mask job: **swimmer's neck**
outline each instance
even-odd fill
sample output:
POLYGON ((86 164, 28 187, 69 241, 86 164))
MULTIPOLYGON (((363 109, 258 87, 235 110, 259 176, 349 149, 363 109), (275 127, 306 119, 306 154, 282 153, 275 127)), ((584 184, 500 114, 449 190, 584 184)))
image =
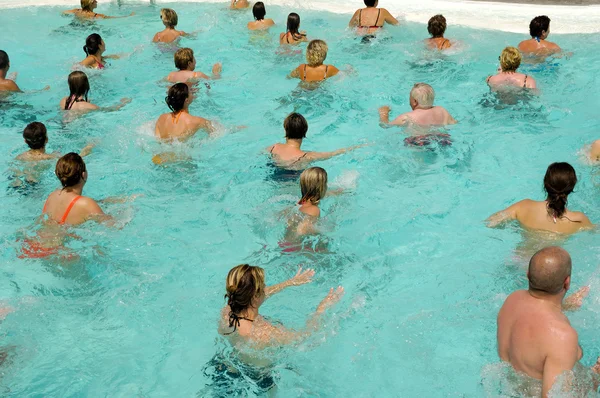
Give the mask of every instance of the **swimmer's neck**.
POLYGON ((298 139, 286 138, 286 145, 288 145, 296 147, 299 149, 300 149, 302 143, 302 139, 298 139))
POLYGON ((31 149, 26 152, 33 155, 41 155, 46 154, 46 151, 45 146, 44 148, 36 149, 31 149))
POLYGON ((528 291, 529 295, 535 299, 539 300, 546 303, 562 312, 562 307, 563 299, 566 294, 566 290, 564 289, 559 293, 554 295, 541 291, 530 288, 528 291))
POLYGON ((63 187, 63 191, 67 192, 71 192, 76 194, 77 195, 81 196, 82 194, 83 188, 85 184, 85 182, 83 179, 82 181, 75 185, 70 187, 64 188, 63 187))
POLYGON ((426 106, 418 105, 411 109, 416 110, 429 110, 435 107, 433 105, 429 106, 426 106))
POLYGON ((0 79, 2 80, 6 80, 6 77, 8 73, 8 68, 7 69, 1 70, 0 71, 0 79))

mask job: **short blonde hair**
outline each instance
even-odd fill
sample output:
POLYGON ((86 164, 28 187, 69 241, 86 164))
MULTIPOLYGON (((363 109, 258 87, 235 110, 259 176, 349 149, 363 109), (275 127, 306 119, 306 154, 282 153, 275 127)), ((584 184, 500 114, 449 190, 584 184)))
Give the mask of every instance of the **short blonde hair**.
POLYGON ((302 171, 300 178, 300 182, 302 198, 299 202, 300 204, 309 202, 312 204, 317 204, 325 195, 327 191, 327 173, 322 167, 312 167, 302 171))
POLYGON ((178 18, 177 13, 172 9, 168 8, 164 8, 160 10, 163 15, 164 15, 163 22, 164 23, 170 27, 173 28, 178 24, 178 18))
POLYGON ((175 66, 181 70, 185 70, 194 59, 194 51, 190 48, 181 48, 175 52, 174 57, 175 66))
POLYGON ((309 66, 314 67, 322 65, 325 60, 327 56, 328 48, 327 44, 321 40, 312 40, 308 45, 306 51, 306 59, 309 66))
POLYGON ((417 101, 419 105, 424 106, 433 106, 434 101, 435 97, 435 92, 433 88, 429 84, 423 83, 416 83, 413 87, 410 93, 410 97, 417 101))
POLYGON ((500 58, 500 65, 503 72, 515 72, 520 65, 522 58, 521 52, 517 48, 513 47, 506 47, 502 52, 500 58))
POLYGON ((80 3, 82 10, 91 10, 91 6, 92 6, 94 0, 81 0, 80 3))

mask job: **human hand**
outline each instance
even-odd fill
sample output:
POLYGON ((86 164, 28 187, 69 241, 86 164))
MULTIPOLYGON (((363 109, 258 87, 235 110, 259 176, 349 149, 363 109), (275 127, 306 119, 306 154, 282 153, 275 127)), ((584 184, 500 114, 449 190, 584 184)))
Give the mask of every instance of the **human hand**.
POLYGON ((327 296, 320 303, 317 308, 317 313, 322 313, 328 308, 336 304, 340 300, 344 293, 344 289, 342 286, 338 286, 337 289, 331 288, 327 296))
POLYGON ((583 299, 589 294, 590 288, 589 286, 584 286, 576 292, 565 299, 563 305, 564 309, 576 309, 580 308, 583 303, 583 299))
POLYGON ((221 73, 222 71, 222 65, 219 61, 219 63, 214 64, 212 69, 212 73, 217 75, 221 73))
POLYGON ((303 270, 302 266, 300 266, 295 276, 289 279, 289 282, 288 280, 290 286, 297 286, 311 282, 314 275, 315 275, 315 271, 312 269, 308 269, 304 271, 303 270))

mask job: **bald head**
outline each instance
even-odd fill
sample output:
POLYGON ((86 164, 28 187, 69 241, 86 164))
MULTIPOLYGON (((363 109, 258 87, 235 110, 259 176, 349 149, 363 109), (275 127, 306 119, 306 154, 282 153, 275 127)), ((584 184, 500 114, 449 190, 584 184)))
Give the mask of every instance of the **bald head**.
POLYGON ((560 294, 571 274, 572 263, 570 255, 567 251, 559 247, 547 247, 534 254, 529 263, 528 277, 530 290, 536 290, 553 295, 560 294))

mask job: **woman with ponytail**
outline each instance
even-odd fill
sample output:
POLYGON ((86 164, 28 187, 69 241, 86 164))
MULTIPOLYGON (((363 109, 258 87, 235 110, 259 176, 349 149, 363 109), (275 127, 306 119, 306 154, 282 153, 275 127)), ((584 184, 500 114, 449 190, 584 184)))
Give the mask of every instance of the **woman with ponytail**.
POLYGON ((228 337, 235 344, 239 342, 251 343, 255 347, 262 348, 266 346, 281 345, 298 341, 308 336, 319 328, 319 319, 326 309, 337 303, 345 292, 341 286, 336 289, 331 288, 329 292, 317 307, 316 311, 308 320, 304 329, 299 331, 288 329, 280 325, 275 326, 259 314, 259 308, 266 299, 285 288, 292 286, 297 286, 311 282, 315 272, 310 269, 303 271, 301 267, 295 276, 284 282, 270 286, 265 286, 265 277, 263 268, 243 264, 235 267, 229 271, 226 281, 226 294, 227 304, 222 312, 219 327, 219 333, 228 337))
POLYGON ((120 109, 128 103, 131 102, 131 99, 125 98, 121 99, 120 104, 114 106, 102 108, 88 101, 88 96, 90 89, 89 81, 86 74, 80 71, 74 71, 68 76, 69 96, 62 99, 60 103, 60 107, 62 110, 69 111, 73 110, 75 111, 84 112, 96 110, 109 111, 115 111, 120 109))
POLYGON ((195 134, 200 129, 204 129, 209 133, 215 132, 212 123, 208 120, 201 117, 189 115, 188 108, 192 100, 188 85, 184 83, 177 83, 171 87, 165 100, 171 112, 163 114, 158 118, 155 128, 155 133, 156 137, 162 140, 184 140, 195 134))
POLYGON ((96 69, 104 69, 106 66, 106 59, 118 59, 121 57, 118 55, 112 55, 104 56, 103 54, 106 49, 105 43, 99 34, 93 33, 86 38, 86 44, 82 47, 87 57, 80 64, 86 67, 96 69))
POLYGON ((564 162, 550 164, 544 178, 544 189, 547 194, 546 201, 535 201, 528 199, 523 200, 489 217, 486 224, 490 227, 495 227, 512 220, 516 220, 525 228, 531 230, 540 230, 563 234, 569 234, 577 232, 583 229, 589 229, 593 227, 592 223, 583 213, 567 210, 568 197, 573 191, 577 182, 576 172, 571 165, 564 162))

